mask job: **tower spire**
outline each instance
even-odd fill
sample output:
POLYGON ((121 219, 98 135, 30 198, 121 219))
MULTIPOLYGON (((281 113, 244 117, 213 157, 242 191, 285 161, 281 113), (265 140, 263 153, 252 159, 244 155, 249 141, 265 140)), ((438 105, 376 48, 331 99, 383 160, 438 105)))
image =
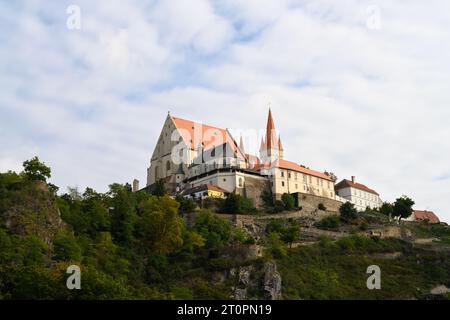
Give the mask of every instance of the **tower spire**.
POLYGON ((242 152, 242 153, 246 154, 245 153, 243 140, 242 133, 240 137, 240 142, 239 147, 242 152))

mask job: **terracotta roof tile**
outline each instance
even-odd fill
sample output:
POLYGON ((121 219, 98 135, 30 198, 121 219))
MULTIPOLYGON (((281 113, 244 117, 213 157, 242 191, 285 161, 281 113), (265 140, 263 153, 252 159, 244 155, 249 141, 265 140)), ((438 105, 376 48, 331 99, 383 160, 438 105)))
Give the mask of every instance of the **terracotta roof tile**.
POLYGON ((180 133, 184 141, 191 150, 195 150, 201 144, 203 144, 203 149, 206 150, 226 143, 230 144, 233 150, 240 158, 244 159, 244 155, 240 151, 236 142, 229 132, 225 129, 220 128, 204 124, 201 124, 193 121, 171 116, 175 125, 180 131, 180 133))
POLYGON ((415 220, 427 220, 431 223, 439 223, 440 221, 438 217, 431 211, 423 210, 414 210, 414 216, 415 220))
POLYGON ((350 181, 350 180, 345 179, 343 180, 337 184, 336 183, 335 189, 337 190, 350 187, 354 188, 371 193, 377 195, 379 195, 375 190, 371 189, 364 185, 360 183, 350 181))

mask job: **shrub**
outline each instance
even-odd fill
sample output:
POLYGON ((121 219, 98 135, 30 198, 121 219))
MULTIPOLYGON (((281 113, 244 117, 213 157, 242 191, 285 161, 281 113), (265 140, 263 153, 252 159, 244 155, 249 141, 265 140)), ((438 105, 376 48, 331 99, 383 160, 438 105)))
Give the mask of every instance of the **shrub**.
POLYGON ((242 196, 238 194, 230 193, 223 203, 223 206, 221 211, 225 213, 235 214, 246 213, 251 213, 255 211, 252 200, 242 196))
POLYGON ((290 194, 283 194, 282 196, 282 200, 284 208, 287 210, 292 210, 295 206, 295 201, 294 197, 290 194))
POLYGON ((326 206, 322 203, 319 203, 318 208, 319 210, 326 211, 327 210, 326 206))
POLYGON ((284 211, 285 207, 283 202, 280 200, 276 200, 274 204, 273 211, 273 213, 278 213, 284 211))
POLYGON ((340 220, 339 216, 335 215, 331 216, 329 216, 324 218, 315 224, 317 228, 328 230, 334 230, 338 229, 341 223, 340 224, 340 220))
POLYGON ((284 228, 284 224, 282 220, 278 219, 274 220, 272 220, 267 224, 266 228, 266 231, 269 235, 272 231, 273 232, 281 233, 284 228))
POLYGON ((277 233, 273 232, 269 234, 269 242, 267 248, 267 252, 272 256, 276 258, 281 258, 286 256, 287 252, 286 248, 284 244, 280 239, 280 235, 277 233))
POLYGON ((339 210, 340 214, 341 220, 347 223, 350 223, 354 221, 357 217, 357 211, 353 204, 349 202, 345 202, 347 203, 342 204, 339 210))

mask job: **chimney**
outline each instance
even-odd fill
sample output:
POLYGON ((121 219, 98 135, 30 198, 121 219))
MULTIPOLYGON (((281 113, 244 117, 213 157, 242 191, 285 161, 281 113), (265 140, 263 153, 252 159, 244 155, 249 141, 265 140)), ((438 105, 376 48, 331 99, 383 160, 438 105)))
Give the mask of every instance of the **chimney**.
POLYGON ((139 191, 139 180, 135 179, 134 178, 132 188, 132 192, 135 192, 139 191))
POLYGON ((351 176, 351 180, 353 184, 354 182, 355 184, 356 180, 355 176, 351 176))

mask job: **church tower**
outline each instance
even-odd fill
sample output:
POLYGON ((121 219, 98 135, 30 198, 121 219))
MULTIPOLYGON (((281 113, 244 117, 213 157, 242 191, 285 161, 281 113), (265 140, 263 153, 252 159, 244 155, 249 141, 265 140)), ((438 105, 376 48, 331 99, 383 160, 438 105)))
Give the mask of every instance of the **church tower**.
POLYGON ((263 162, 267 162, 271 163, 283 157, 283 151, 284 151, 282 146, 280 137, 277 138, 277 136, 271 109, 269 109, 268 119, 267 121, 265 139, 261 141, 260 153, 260 157, 263 162))

